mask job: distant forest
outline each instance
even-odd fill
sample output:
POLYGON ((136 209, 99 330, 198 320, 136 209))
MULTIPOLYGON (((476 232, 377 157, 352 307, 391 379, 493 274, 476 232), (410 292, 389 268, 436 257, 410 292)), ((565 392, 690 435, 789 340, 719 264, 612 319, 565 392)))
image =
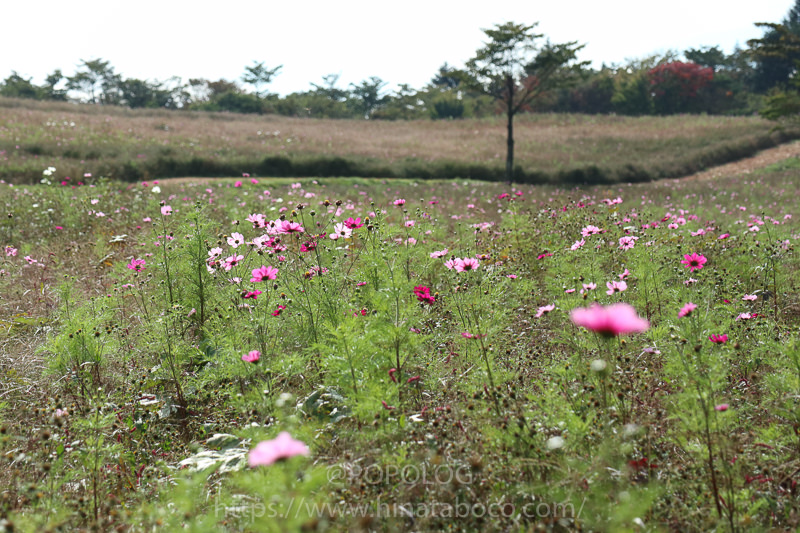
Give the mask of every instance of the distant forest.
MULTIPOLYGON (((101 105, 283 115, 296 117, 381 119, 385 120, 477 118, 501 113, 497 99, 475 90, 468 71, 454 68, 444 63, 423 88, 414 88, 404 84, 393 91, 386 91, 387 82, 375 76, 344 88, 338 85, 339 75, 331 74, 310 85, 310 90, 281 96, 269 92, 269 85, 281 72, 282 66, 271 67, 260 61, 246 66, 240 80, 179 79, 155 81, 123 77, 106 59, 83 60, 71 77, 56 69, 40 86, 14 71, 0 83, 0 96, 41 100, 70 101, 101 105)), ((559 81, 527 103, 522 112, 562 112, 591 114, 660 115, 695 113, 738 115, 759 112, 773 118, 796 114, 800 109, 800 79, 797 75, 800 56, 800 0, 794 5, 781 23, 757 23, 764 31, 763 36, 726 55, 718 46, 708 46, 632 60, 624 64, 590 68, 586 62, 563 64, 551 77, 559 81)), ((532 64, 545 60, 562 46, 572 45, 573 52, 582 48, 577 42, 554 46, 548 41, 540 47, 532 64)), ((530 79, 535 83, 536 73, 531 69, 530 79)))

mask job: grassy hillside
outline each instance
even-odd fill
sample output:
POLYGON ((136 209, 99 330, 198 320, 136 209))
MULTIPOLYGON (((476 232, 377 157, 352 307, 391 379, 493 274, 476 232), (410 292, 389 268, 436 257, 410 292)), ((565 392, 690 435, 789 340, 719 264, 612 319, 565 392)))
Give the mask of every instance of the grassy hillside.
MULTIPOLYGON (((129 181, 180 176, 237 176, 245 172, 257 176, 372 176, 381 177, 502 179, 505 154, 505 126, 503 117, 484 120, 397 122, 311 119, 155 110, 129 110, 120 108, 0 99, 0 178, 17 182, 39 181, 43 169, 53 165, 61 175, 77 178, 87 174, 129 181)), ((757 117, 682 116, 662 117, 633 117, 566 115, 523 115, 516 122, 517 180, 532 183, 554 182, 591 183, 638 181, 685 175, 710 166, 749 156, 762 149, 799 136, 800 131, 773 132, 771 123, 757 117)))

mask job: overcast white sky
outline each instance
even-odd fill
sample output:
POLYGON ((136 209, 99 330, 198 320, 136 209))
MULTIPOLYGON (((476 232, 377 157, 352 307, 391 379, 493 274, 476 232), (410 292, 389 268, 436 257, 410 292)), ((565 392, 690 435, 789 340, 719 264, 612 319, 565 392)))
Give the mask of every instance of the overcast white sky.
POLYGON ((47 74, 58 68, 70 76, 82 59, 105 59, 124 77, 164 80, 173 77, 237 80, 252 61, 263 61, 268 66, 284 65, 269 90, 282 94, 307 90, 327 73, 341 74, 339 88, 375 75, 390 83, 390 88, 404 82, 417 89, 425 85, 444 62, 460 67, 481 46, 484 36, 480 30, 501 22, 539 23, 538 30, 554 42, 577 41, 587 44, 579 59, 592 61, 596 67, 665 51, 719 45, 727 52, 762 34, 753 22, 780 22, 792 6, 794 0, 678 0, 651 2, 644 0, 499 0, 473 1, 409 0, 394 2, 375 0, 244 0, 210 1, 144 0, 133 1, 85 0, 70 2, 50 0, 3 0, 0 15, 0 80, 14 70, 40 84, 47 74))

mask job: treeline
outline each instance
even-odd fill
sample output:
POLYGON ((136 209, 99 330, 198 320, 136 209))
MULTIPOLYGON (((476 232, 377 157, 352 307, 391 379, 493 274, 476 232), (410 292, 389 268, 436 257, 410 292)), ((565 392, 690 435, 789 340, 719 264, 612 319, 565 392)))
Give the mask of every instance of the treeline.
MULTIPOLYGON (((65 76, 60 69, 49 75, 41 86, 14 72, 0 83, 0 95, 8 97, 68 101, 135 108, 159 108, 285 115, 297 117, 335 118, 404 119, 453 119, 489 116, 499 112, 495 99, 472 90, 463 71, 444 64, 425 87, 418 89, 403 84, 393 91, 386 91, 387 83, 376 76, 342 88, 337 74, 325 76, 307 91, 278 96, 266 90, 283 66, 269 68, 258 61, 246 67, 240 81, 172 78, 161 82, 122 77, 105 59, 83 60, 73 76, 65 76)), ((523 111, 637 115, 666 115, 679 113, 750 114, 762 109, 764 102, 789 85, 796 70, 796 58, 789 55, 759 53, 767 42, 785 43, 785 32, 800 37, 800 10, 799 1, 780 25, 766 25, 763 38, 752 42, 750 48, 740 48, 728 55, 716 46, 668 53, 595 69, 584 63, 570 65, 569 83, 558 84, 529 103, 523 111)))

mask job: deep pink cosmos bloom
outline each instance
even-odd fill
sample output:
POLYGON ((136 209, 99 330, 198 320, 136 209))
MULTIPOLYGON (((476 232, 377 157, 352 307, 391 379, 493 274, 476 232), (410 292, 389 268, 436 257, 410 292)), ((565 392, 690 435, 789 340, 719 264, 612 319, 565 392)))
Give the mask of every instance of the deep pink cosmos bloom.
POLYGON ((278 273, 278 269, 274 267, 270 266, 263 266, 252 270, 252 275, 251 282, 260 282, 270 280, 275 280, 278 273))
POLYGON ((127 268, 138 272, 142 271, 146 263, 146 261, 142 259, 132 259, 130 263, 127 266, 127 268))
POLYGON ((728 410, 729 406, 729 404, 719 404, 715 406, 715 410, 719 412, 723 412, 728 410))
POLYGON ((247 291, 243 293, 242 297, 245 299, 257 299, 257 298, 261 293, 262 295, 262 291, 256 290, 252 291, 247 291))
POLYGON ((413 291, 418 300, 419 301, 431 305, 435 303, 436 301, 434 296, 430 294, 430 289, 425 286, 416 286, 413 291))
POLYGON ((279 434, 277 438, 270 440, 260 442, 255 449, 251 450, 248 457, 248 463, 250 467, 262 465, 270 465, 280 460, 287 459, 299 455, 307 456, 311 453, 308 448, 303 442, 293 439, 288 432, 283 431, 279 434))
POLYGON ((645 319, 639 317, 633 307, 625 303, 618 303, 606 307, 595 304, 588 308, 574 308, 570 314, 571 319, 574 324, 583 327, 607 337, 611 337, 631 333, 643 332, 649 328, 649 322, 645 319))
POLYGON ((691 254, 684 254, 684 260, 680 262, 685 265, 685 267, 690 269, 690 273, 696 270, 702 269, 704 265, 708 260, 703 256, 695 252, 691 254))
POLYGON ((241 358, 244 362, 255 363, 260 359, 260 352, 257 350, 253 350, 242 356, 241 358))
POLYGON ((393 203, 393 205, 398 206, 402 206, 406 203, 405 199, 396 199, 393 203))
POLYGON ((709 338, 709 339, 712 343, 719 344, 723 344, 727 342, 728 338, 727 334, 717 335, 719 334, 712 334, 709 338))
POLYGON ((697 308, 697 305, 693 303, 690 302, 686 304, 679 310, 678 315, 678 317, 681 318, 688 316, 697 308))
POLYGON ((271 312, 272 316, 280 316, 284 309, 285 311, 286 307, 287 306, 282 305, 278 305, 275 311, 271 312))
POLYGON ((454 267, 457 272, 461 272, 466 271, 475 270, 480 267, 480 262, 474 258, 466 258, 462 259, 456 259, 454 267))
POLYGON ((344 221, 344 225, 351 230, 360 228, 364 226, 363 220, 359 217, 355 218, 350 217, 344 221))

